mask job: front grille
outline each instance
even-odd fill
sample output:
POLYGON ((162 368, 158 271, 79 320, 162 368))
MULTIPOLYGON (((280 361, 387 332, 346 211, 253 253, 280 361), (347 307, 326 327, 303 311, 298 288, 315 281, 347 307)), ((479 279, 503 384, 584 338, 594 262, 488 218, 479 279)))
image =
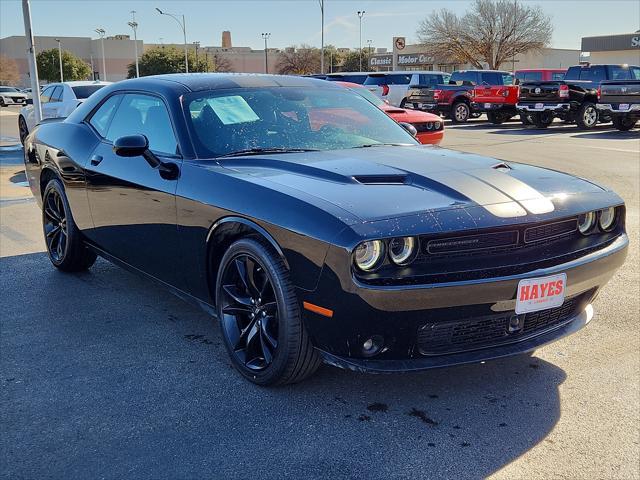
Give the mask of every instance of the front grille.
POLYGON ((541 333, 548 329, 559 325, 576 315, 592 297, 591 291, 565 300, 562 306, 541 311, 524 314, 524 321, 521 328, 510 334, 509 329, 510 320, 516 315, 514 311, 504 312, 497 314, 448 322, 430 322, 425 324, 418 329, 417 344, 419 352, 424 355, 440 355, 484 348, 515 342, 541 333))
POLYGON ((460 236, 431 240, 426 243, 426 253, 432 254, 453 253, 482 250, 495 248, 515 246, 518 242, 518 231, 507 231, 505 232, 499 232, 460 236))
POLYGON ((525 230, 524 242, 528 243, 537 242, 537 241, 546 240, 575 232, 577 229, 577 219, 571 219, 563 221, 547 224, 529 228, 525 230))

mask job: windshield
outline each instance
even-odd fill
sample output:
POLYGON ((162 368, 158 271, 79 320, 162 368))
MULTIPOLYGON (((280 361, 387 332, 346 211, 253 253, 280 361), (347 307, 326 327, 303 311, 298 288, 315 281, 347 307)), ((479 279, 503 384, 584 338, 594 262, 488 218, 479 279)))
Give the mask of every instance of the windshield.
POLYGON ((366 88, 352 88, 348 87, 353 91, 359 95, 360 95, 378 107, 384 106, 385 102, 366 88))
POLYGON ((0 92, 16 92, 20 91, 16 88, 10 87, 0 87, 0 92))
POLYGON ((71 87, 77 99, 85 99, 98 90, 104 87, 104 85, 86 85, 80 86, 71 87))
POLYGON ((303 150, 327 150, 360 147, 376 144, 417 144, 414 138, 383 112, 361 96, 345 88, 320 88, 315 87, 282 87, 227 89, 192 93, 185 96, 185 104, 188 109, 188 123, 199 158, 209 158, 254 149, 303 150))

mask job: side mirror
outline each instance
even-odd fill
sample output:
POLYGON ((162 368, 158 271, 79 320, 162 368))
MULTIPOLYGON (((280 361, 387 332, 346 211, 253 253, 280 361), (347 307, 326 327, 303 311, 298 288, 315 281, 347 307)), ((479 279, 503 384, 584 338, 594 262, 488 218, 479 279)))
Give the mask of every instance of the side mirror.
POLYGON ((409 133, 414 137, 416 137, 418 132, 416 128, 411 124, 406 122, 399 122, 399 125, 402 127, 409 133))
POLYGON ((114 141, 113 150, 116 155, 124 157, 132 157, 141 156, 145 154, 149 147, 148 140, 145 135, 130 135, 126 136, 120 137, 114 141))

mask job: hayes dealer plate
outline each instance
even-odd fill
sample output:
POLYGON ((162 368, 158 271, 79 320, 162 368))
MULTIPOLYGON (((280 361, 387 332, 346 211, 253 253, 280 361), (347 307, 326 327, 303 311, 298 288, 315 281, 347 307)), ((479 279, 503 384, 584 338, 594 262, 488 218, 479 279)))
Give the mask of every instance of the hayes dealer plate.
POLYGON ((566 274, 562 273, 556 275, 522 280, 518 283, 515 314, 522 314, 561 306, 564 302, 566 286, 566 274))

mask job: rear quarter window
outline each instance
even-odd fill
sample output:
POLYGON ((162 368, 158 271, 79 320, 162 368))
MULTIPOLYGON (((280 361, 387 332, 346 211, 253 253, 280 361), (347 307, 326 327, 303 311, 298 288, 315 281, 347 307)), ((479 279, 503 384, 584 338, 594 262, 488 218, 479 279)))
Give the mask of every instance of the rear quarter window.
POLYGON ((86 85, 80 86, 71 87, 77 99, 86 99, 92 94, 103 87, 105 85, 86 85))
POLYGON ((388 75, 370 75, 363 84, 367 85, 408 85, 411 80, 411 75, 407 74, 392 74, 388 75))

